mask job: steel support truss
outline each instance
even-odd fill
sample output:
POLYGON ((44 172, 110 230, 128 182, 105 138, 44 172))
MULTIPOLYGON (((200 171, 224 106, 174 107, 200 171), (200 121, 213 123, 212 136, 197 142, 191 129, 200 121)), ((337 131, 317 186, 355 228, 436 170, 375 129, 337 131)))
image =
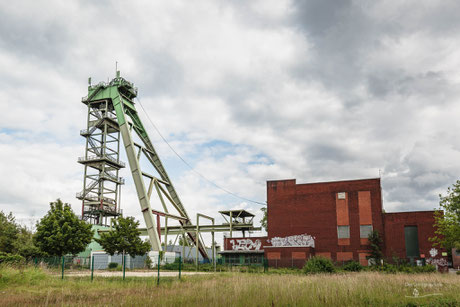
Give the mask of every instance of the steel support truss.
POLYGON ((86 137, 86 146, 85 155, 79 158, 78 162, 84 165, 84 171, 83 190, 75 196, 82 201, 82 219, 87 221, 92 224, 104 225, 108 225, 108 218, 115 217, 120 214, 119 195, 120 197, 120 186, 125 182, 122 178, 118 176, 119 169, 125 166, 119 159, 120 134, 115 112, 108 100, 102 100, 98 101, 90 101, 86 103, 88 107, 87 128, 80 131, 81 136, 86 137))
MULTIPOLYGON (((82 102, 89 105, 96 105, 100 102, 106 101, 109 109, 115 112, 119 132, 122 138, 140 205, 146 225, 146 229, 153 251, 161 251, 159 223, 155 221, 153 212, 158 216, 164 216, 167 224, 167 218, 176 217, 182 227, 192 226, 190 219, 151 141, 135 107, 134 99, 137 95, 137 89, 134 85, 123 78, 117 73, 117 77, 108 83, 100 83, 94 86, 90 84, 88 88, 88 96, 83 98, 82 102), (152 211, 150 199, 154 188, 161 202, 164 212, 156 211, 152 211), (141 155, 157 171, 158 177, 143 171, 140 163, 141 155), (141 141, 140 145, 132 140, 134 133, 141 141), (168 208, 174 208, 175 214, 169 212, 168 208)), ((194 231, 187 231, 188 238, 197 246, 199 251, 204 258, 208 258, 204 245, 194 231)), ((98 150, 99 145, 91 146, 91 152, 98 150)), ((88 137, 88 143, 92 142, 88 137)))

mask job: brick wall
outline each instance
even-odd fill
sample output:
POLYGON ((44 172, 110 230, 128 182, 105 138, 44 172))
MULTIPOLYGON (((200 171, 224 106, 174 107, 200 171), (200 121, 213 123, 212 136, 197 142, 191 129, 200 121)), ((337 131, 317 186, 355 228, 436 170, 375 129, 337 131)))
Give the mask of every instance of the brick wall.
POLYGON ((425 254, 426 259, 430 256, 429 252, 432 247, 432 243, 428 239, 434 236, 435 229, 433 225, 435 221, 434 216, 434 211, 417 211, 413 212, 386 213, 384 214, 385 236, 385 244, 384 252, 387 257, 391 257, 394 255, 400 258, 406 258, 405 236, 404 229, 405 226, 417 226, 418 230, 419 248, 421 254, 425 254))
MULTIPOLYGON (((253 237, 248 239, 260 241, 271 266, 298 266, 311 256, 318 255, 329 258, 338 263, 354 260, 366 265, 369 251, 368 240, 360 236, 360 226, 366 227, 372 224, 372 229, 379 231, 384 242, 383 249, 386 258, 395 255, 401 258, 406 258, 404 226, 417 226, 420 254, 424 254, 427 259, 433 244, 427 239, 434 235, 434 211, 389 213, 383 213, 380 178, 359 180, 303 184, 297 184, 295 179, 289 180, 267 181, 267 205, 268 237, 253 237), (315 248, 303 247, 266 247, 271 245, 268 241, 275 237, 283 238, 303 234, 315 236, 315 248), (349 226, 349 238, 343 239, 338 238, 338 226, 349 226)), ((225 238, 224 243, 224 249, 229 250, 238 242, 230 243, 231 238, 225 238)), ((236 240, 242 238, 232 238, 236 240)))
POLYGON ((268 234, 269 238, 277 236, 282 237, 299 234, 308 234, 315 237, 315 253, 330 253, 332 260, 337 261, 343 261, 349 258, 350 253, 355 261, 361 260, 359 254, 365 253, 367 249, 366 242, 360 239, 360 221, 367 221, 371 220, 373 228, 383 233, 383 224, 380 179, 366 179, 359 180, 304 184, 296 184, 296 180, 271 181, 267 182, 268 224, 268 234), (350 235, 349 240, 341 240, 340 246, 337 234, 338 221, 342 223, 349 223, 350 235), (370 194, 370 210, 361 210, 361 216, 358 202, 359 192, 366 192, 370 194), (346 192, 346 206, 342 206, 338 213, 337 208, 338 200, 337 195, 342 192, 346 192), (348 215, 346 219, 342 216, 346 207, 348 215))

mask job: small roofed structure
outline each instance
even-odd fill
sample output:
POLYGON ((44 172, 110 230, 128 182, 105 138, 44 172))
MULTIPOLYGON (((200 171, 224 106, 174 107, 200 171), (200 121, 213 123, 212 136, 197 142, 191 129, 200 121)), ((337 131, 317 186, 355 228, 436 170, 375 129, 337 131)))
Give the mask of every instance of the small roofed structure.
POLYGON ((228 224, 230 227, 230 237, 232 237, 232 232, 233 230, 242 231, 243 235, 244 238, 245 236, 245 227, 241 226, 253 225, 253 220, 255 216, 255 215, 243 209, 235 209, 237 210, 232 210, 220 211, 218 212, 222 215, 226 222, 226 223, 223 224, 228 224))

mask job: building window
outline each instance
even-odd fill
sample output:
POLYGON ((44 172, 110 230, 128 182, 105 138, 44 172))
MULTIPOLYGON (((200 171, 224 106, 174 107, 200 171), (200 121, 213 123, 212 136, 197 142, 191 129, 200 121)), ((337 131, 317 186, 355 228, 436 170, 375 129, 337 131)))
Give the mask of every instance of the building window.
POLYGON ((350 226, 338 226, 338 238, 341 239, 345 239, 350 238, 350 226))
POLYGON ((240 255, 238 254, 228 254, 227 257, 227 263, 230 264, 239 264, 240 262, 240 255))
POLYGON ((250 255, 245 255, 245 264, 249 265, 252 264, 258 264, 262 263, 262 256, 258 254, 248 254, 250 255))
POLYGON ((372 225, 360 225, 360 238, 368 238, 371 233, 373 229, 372 225))

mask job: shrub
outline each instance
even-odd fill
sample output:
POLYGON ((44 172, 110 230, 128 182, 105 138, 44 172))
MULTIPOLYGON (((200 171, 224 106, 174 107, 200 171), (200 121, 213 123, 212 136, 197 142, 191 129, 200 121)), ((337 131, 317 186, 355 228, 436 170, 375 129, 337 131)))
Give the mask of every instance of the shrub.
POLYGON ((362 270, 363 268, 360 263, 359 263, 355 261, 351 261, 347 263, 342 267, 343 269, 343 270, 351 272, 358 272, 362 270))
POLYGON ((306 262, 305 266, 303 268, 303 272, 306 274, 327 273, 331 273, 335 272, 335 268, 331 260, 323 257, 317 257, 315 256, 306 262))
POLYGON ((11 254, 0 252, 0 263, 18 264, 21 263, 25 262, 25 258, 19 255, 15 254, 11 254))
POLYGON ((392 264, 385 263, 383 266, 374 266, 370 268, 371 270, 376 271, 388 273, 395 273, 400 272, 409 274, 418 273, 427 273, 436 272, 436 270, 435 266, 428 264, 424 266, 412 266, 408 264, 405 264, 397 266, 392 264))
POLYGON ((114 262, 110 262, 108 265, 108 268, 111 269, 116 269, 118 267, 118 263, 114 262))
POLYGON ((460 275, 460 270, 455 272, 457 273, 455 274, 460 275))
POLYGON ((436 272, 436 267, 434 265, 428 264, 424 266, 417 266, 413 268, 413 272, 416 273, 429 273, 436 272))
POLYGON ((147 269, 151 269, 153 264, 152 260, 151 260, 150 256, 147 255, 145 262, 145 265, 147 269))

